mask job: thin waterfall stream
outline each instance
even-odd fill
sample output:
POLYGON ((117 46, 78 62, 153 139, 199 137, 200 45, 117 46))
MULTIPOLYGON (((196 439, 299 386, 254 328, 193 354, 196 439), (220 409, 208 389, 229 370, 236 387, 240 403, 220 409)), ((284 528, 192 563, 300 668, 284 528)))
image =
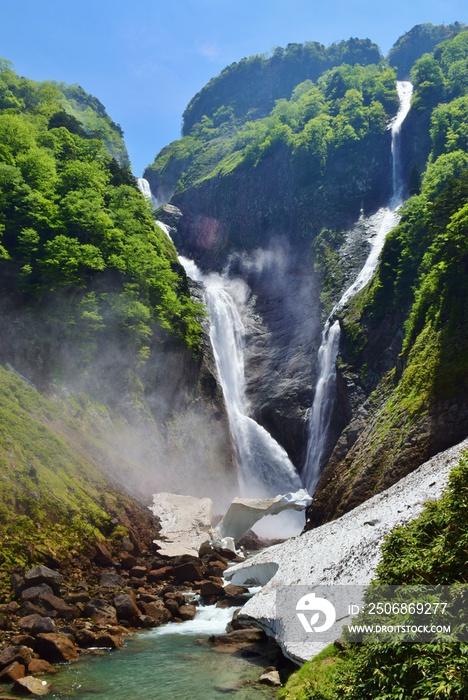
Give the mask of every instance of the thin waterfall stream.
POLYGON ((369 282, 376 269, 381 251, 387 235, 397 224, 399 220, 398 210, 403 201, 404 184, 401 169, 400 130, 410 108, 412 93, 412 84, 407 81, 397 81, 397 88, 400 104, 397 114, 391 126, 392 184, 392 194, 388 206, 382 209, 369 219, 375 232, 370 242, 371 247, 364 265, 353 283, 346 289, 326 320, 322 335, 322 339, 318 354, 318 377, 312 406, 309 414, 308 441, 306 459, 302 474, 302 483, 312 496, 321 474, 322 460, 327 441, 336 389, 336 362, 338 353, 340 336, 340 325, 335 314, 359 291, 369 282))

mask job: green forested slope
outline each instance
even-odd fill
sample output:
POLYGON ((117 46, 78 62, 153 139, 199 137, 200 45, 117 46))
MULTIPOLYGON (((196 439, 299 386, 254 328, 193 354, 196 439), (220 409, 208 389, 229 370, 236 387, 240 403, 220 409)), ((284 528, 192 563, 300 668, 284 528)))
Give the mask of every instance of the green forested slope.
POLYGON ((224 120, 229 117, 242 123, 268 115, 276 100, 289 97, 295 86, 307 79, 316 80, 323 72, 341 63, 366 65, 380 62, 381 56, 378 47, 368 39, 364 40, 353 38, 347 41, 338 42, 327 48, 318 42, 293 43, 284 48, 276 47, 271 55, 255 55, 232 64, 227 67, 192 98, 184 113, 182 135, 189 135, 195 126, 201 122, 203 118, 224 120))
POLYGON ((351 301, 342 318, 343 336, 340 372, 356 381, 357 390, 368 396, 363 419, 354 420, 342 439, 323 475, 312 511, 314 524, 338 515, 376 492, 386 488, 435 453, 464 438, 468 431, 468 321, 466 300, 468 296, 468 91, 467 74, 459 69, 468 60, 468 32, 463 32, 417 61, 411 73, 415 88, 412 110, 430 113, 431 152, 420 184, 416 184, 417 193, 406 202, 399 226, 388 235, 377 272, 371 284, 351 301), (343 455, 343 444, 349 447, 343 455))
MULTIPOLYGON (((165 234, 155 226, 148 205, 140 193, 125 161, 126 154, 119 130, 108 117, 99 101, 85 94, 82 88, 35 82, 18 77, 5 61, 0 72, 0 211, 2 308, 6 314, 35 309, 42 315, 48 349, 41 352, 50 356, 50 366, 43 368, 45 372, 54 373, 62 345, 73 346, 74 362, 84 373, 103 350, 111 336, 126 353, 130 368, 137 371, 164 339, 173 337, 195 350, 199 341, 198 308, 190 298, 185 276, 177 261, 175 249, 165 234), (124 165, 119 164, 109 151, 119 156, 124 165)), ((4 358, 19 339, 8 335, 2 348, 4 358)))
POLYGON ((11 370, 0 367, 0 589, 4 590, 9 570, 51 557, 64 561, 99 539, 123 536, 133 527, 133 536, 150 521, 148 509, 135 502, 118 484, 148 500, 156 479, 151 469, 169 469, 149 439, 177 403, 167 401, 172 379, 185 401, 185 386, 177 373, 189 372, 183 362, 194 365, 192 383, 196 389, 196 363, 191 359, 199 350, 201 305, 191 300, 186 278, 170 240, 154 223, 150 207, 139 191, 131 174, 120 128, 110 119, 101 103, 78 87, 49 82, 39 83, 18 76, 7 61, 0 62, 0 362, 11 370), (137 458, 147 438, 145 476, 137 458), (161 360, 170 349, 173 363, 161 360), (147 426, 145 437, 138 431, 147 426))
POLYGON ((409 79, 411 70, 414 64, 423 54, 432 52, 437 45, 446 40, 452 39, 455 35, 467 28, 466 24, 458 22, 448 25, 434 25, 430 23, 418 24, 399 38, 392 47, 388 55, 388 60, 391 66, 396 66, 399 79, 404 80, 409 79))

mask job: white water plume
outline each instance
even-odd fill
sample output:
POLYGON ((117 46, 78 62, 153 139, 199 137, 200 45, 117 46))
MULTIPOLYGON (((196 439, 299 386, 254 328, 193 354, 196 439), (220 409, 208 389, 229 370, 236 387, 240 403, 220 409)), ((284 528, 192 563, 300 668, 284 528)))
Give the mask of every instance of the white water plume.
POLYGON ((154 205, 155 209, 157 209, 159 205, 157 200, 152 193, 149 182, 144 178, 138 178, 137 181, 138 187, 140 191, 145 197, 148 200, 154 205))
POLYGON ((302 473, 302 483, 312 495, 320 477, 323 456, 326 445, 336 390, 336 361, 339 347, 340 331, 339 321, 335 319, 336 313, 359 291, 369 282, 375 271, 386 236, 399 222, 398 210, 403 200, 404 181, 402 177, 401 166, 400 129, 410 109, 412 91, 412 84, 406 81, 397 81, 397 88, 400 104, 397 115, 391 125, 392 183, 392 195, 388 206, 382 209, 368 220, 375 232, 369 242, 371 246, 369 254, 355 281, 348 287, 333 308, 325 324, 318 356, 318 376, 314 398, 309 417, 309 433, 306 460, 302 473))

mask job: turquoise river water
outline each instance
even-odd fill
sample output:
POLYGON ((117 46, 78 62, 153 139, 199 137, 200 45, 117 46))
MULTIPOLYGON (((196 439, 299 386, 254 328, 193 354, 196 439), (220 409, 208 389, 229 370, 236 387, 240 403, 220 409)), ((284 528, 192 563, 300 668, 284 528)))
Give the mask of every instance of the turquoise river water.
POLYGON ((213 647, 199 642, 210 635, 224 633, 227 622, 231 619, 233 610, 221 610, 214 607, 208 607, 200 610, 195 620, 184 623, 171 623, 163 627, 133 635, 128 638, 123 649, 100 656, 83 656, 78 662, 62 666, 57 674, 45 677, 52 687, 52 692, 46 697, 57 700, 216 700, 230 695, 238 700, 273 700, 276 694, 273 689, 255 684, 265 666, 231 654, 213 651, 213 647))

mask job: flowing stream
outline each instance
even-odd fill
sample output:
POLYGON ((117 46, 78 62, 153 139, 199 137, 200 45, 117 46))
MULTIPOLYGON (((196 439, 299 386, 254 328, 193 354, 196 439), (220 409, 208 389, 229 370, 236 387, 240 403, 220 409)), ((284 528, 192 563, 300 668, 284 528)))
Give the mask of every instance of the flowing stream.
POLYGON ((318 354, 318 376, 314 398, 309 416, 309 422, 307 454, 302 476, 304 486, 312 496, 320 476, 324 451, 326 446, 336 389, 336 361, 338 353, 340 336, 340 323, 335 317, 337 312, 359 291, 369 282, 375 271, 386 236, 397 224, 399 220, 398 208, 402 205, 404 184, 401 171, 400 130, 410 108, 412 92, 412 84, 406 81, 397 81, 397 88, 400 104, 398 112, 391 126, 392 182, 392 195, 388 206, 382 209, 369 219, 374 233, 370 241, 371 246, 369 254, 355 281, 348 287, 333 308, 325 324, 322 334, 322 339, 318 354))
POLYGON ((274 700, 276 690, 255 684, 266 664, 256 665, 254 660, 235 655, 215 652, 211 646, 199 642, 200 637, 204 638, 212 634, 222 634, 233 613, 234 608, 222 609, 211 606, 201 609, 193 621, 182 623, 170 623, 165 626, 131 636, 121 650, 96 657, 84 657, 75 663, 62 667, 57 674, 47 679, 52 685, 51 697, 60 700, 71 698, 78 700, 128 700, 134 698, 149 700, 218 700, 233 692, 238 700, 274 700))

